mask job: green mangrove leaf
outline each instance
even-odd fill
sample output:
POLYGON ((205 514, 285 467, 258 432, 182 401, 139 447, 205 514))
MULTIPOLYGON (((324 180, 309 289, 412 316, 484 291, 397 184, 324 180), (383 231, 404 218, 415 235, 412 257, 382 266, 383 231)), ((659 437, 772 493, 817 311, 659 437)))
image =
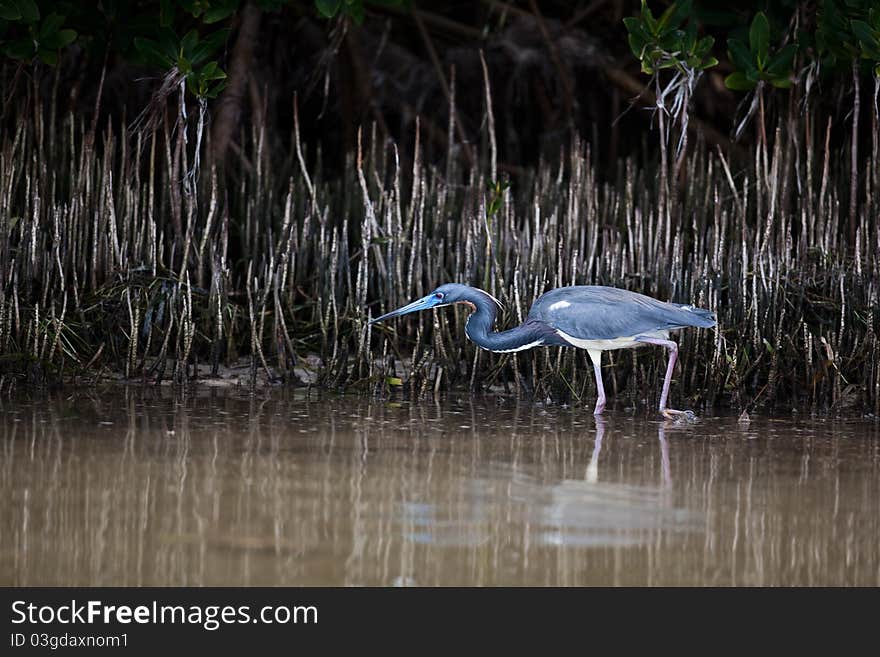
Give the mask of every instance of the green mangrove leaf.
POLYGON ((701 57, 705 57, 710 51, 714 44, 714 37, 710 36, 707 36, 700 39, 697 43, 693 51, 696 56, 701 57))
POLYGON ((862 57, 875 60, 880 60, 880 41, 872 28, 867 22, 859 20, 851 20, 852 30, 860 42, 862 53, 862 57))
POLYGON ((204 94, 207 99, 213 99, 217 97, 226 87, 228 83, 227 79, 222 79, 213 86, 204 94))
POLYGON ((682 42, 684 38, 684 33, 680 31, 671 31, 654 38, 657 46, 662 50, 669 52, 677 52, 685 49, 682 42))
POLYGON ((200 73, 200 78, 207 81, 216 80, 221 80, 226 78, 227 74, 221 69, 216 61, 211 61, 204 66, 200 73))
POLYGON ((758 12, 752 22, 749 33, 749 43, 751 52, 757 62, 759 69, 763 70, 767 60, 769 45, 770 30, 768 21, 766 15, 762 12, 758 12))
POLYGON ((181 74, 188 76, 193 72, 193 68, 191 63, 188 58, 181 54, 177 59, 176 65, 181 74))
POLYGON ((725 86, 731 90, 740 91, 748 91, 754 89, 756 85, 756 83, 748 79, 744 73, 737 71, 727 76, 724 81, 725 86))
POLYGON ((661 31, 668 29, 676 29, 681 24, 683 20, 691 14, 692 4, 692 0, 682 0, 682 2, 675 2, 662 14, 658 22, 658 29, 661 31))
POLYGON ((705 59, 701 57, 695 56, 688 59, 687 62, 689 66, 695 69, 704 70, 714 67, 718 64, 718 60, 711 56, 705 59))
POLYGON ((38 49, 38 58, 46 64, 50 66, 55 66, 57 63, 57 51, 43 48, 38 49))
POLYGON ((63 29, 58 32, 57 37, 59 45, 58 47, 64 47, 74 42, 79 34, 75 30, 71 29, 63 29))
POLYGON ((0 0, 0 19, 11 21, 21 20, 22 16, 16 4, 11 0, 0 0))
POLYGON ((77 31, 70 29, 63 29, 40 39, 40 47, 51 50, 57 50, 67 46, 77 39, 77 31))
POLYGON ((172 62, 176 60, 179 53, 180 41, 173 29, 161 27, 158 31, 158 46, 161 52, 172 62))
POLYGON ((191 62, 197 66, 206 60, 224 45, 231 31, 230 29, 226 28, 216 31, 205 37, 195 46, 189 54, 191 62))
POLYGON ((365 16, 363 0, 345 0, 345 14, 350 18, 355 21, 356 24, 362 24, 365 16))
POLYGON ((656 36, 659 34, 657 22, 647 4, 646 0, 642 0, 641 7, 641 20, 648 32, 652 35, 656 36))
POLYGON ((744 71, 756 68, 752 54, 746 46, 740 41, 736 39, 728 39, 728 49, 730 58, 735 67, 740 71, 744 71))
POLYGON ((198 31, 196 29, 192 29, 184 35, 180 43, 180 49, 184 55, 189 56, 199 41, 198 31))
POLYGON ((631 51, 636 58, 640 60, 643 58, 646 43, 634 34, 629 34, 628 41, 631 51))
POLYGON ((207 24, 212 24, 224 20, 237 11, 239 4, 239 0, 226 0, 225 2, 217 3, 212 3, 212 5, 205 13, 202 20, 207 24))
POLYGON ((171 27, 174 17, 174 9, 170 0, 160 0, 160 27, 171 27))
POLYGON ((172 60, 161 49, 158 43, 152 40, 139 37, 135 37, 133 41, 135 49, 145 62, 150 65, 160 68, 170 68, 172 65, 172 60))
POLYGON ((315 5, 318 13, 325 18, 332 18, 338 13, 342 5, 342 0, 315 0, 315 5))
POLYGON ((36 23, 40 17, 40 13, 37 4, 32 0, 12 0, 12 2, 16 7, 21 19, 28 24, 36 23))
POLYGON ((682 45, 682 50, 688 53, 692 53, 696 47, 697 41, 696 22, 690 22, 685 31, 683 37, 680 41, 682 45))
POLYGON ((191 14, 193 17, 197 17, 202 14, 205 8, 204 3, 197 0, 177 0, 179 5, 187 12, 191 14))
POLYGON ((42 41, 58 31, 65 21, 65 17, 54 13, 52 13, 45 18, 38 33, 38 40, 42 41))
POLYGON ((791 75, 793 60, 798 48, 796 44, 788 44, 781 49, 771 58, 766 67, 766 73, 771 76, 778 77, 783 76, 787 77, 791 75))
POLYGON ((628 32, 628 42, 634 56, 641 60, 643 56, 645 48, 651 37, 645 32, 637 18, 633 17, 628 17, 623 19, 624 24, 628 32))

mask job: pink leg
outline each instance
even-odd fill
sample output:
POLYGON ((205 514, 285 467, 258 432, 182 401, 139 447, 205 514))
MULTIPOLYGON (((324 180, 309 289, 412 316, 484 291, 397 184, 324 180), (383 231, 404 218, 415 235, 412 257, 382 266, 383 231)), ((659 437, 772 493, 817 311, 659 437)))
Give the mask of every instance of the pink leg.
POLYGON ((593 415, 601 415, 606 405, 606 399, 602 377, 601 368, 601 351, 595 350, 589 350, 589 354, 593 363, 597 389, 597 400, 593 415))
POLYGON ((644 336, 636 336, 635 341, 663 346, 669 349, 669 359, 666 373, 661 394, 659 409, 660 413, 666 417, 671 419, 677 417, 684 416, 688 419, 694 419, 695 417, 692 411, 681 411, 672 409, 668 409, 666 405, 673 372, 677 359, 678 349, 677 345, 674 341, 644 336))

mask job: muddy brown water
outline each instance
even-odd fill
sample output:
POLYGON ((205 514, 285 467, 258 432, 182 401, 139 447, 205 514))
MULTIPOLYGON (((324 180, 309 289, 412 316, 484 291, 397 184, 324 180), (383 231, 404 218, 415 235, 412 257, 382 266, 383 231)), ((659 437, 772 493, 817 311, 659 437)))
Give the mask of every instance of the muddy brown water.
POLYGON ((253 395, 237 390, 200 390, 184 394, 170 390, 118 389, 98 392, 70 391, 46 397, 6 397, 0 400, 0 584, 13 585, 880 585, 880 424, 872 419, 839 419, 798 414, 739 423, 735 415, 703 415, 697 424, 681 426, 659 420, 648 412, 612 409, 598 425, 588 409, 534 406, 500 398, 455 398, 433 403, 398 403, 355 397, 306 397, 304 393, 279 391, 253 395))

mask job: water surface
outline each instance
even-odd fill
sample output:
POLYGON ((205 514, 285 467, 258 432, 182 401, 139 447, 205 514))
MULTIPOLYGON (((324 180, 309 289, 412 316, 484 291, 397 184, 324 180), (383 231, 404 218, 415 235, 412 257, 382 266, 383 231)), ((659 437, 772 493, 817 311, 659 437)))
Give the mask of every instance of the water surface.
POLYGON ((287 391, 200 390, 183 394, 167 390, 132 388, 96 392, 70 391, 46 397, 7 397, 0 400, 0 584, 18 585, 880 585, 880 427, 875 420, 792 416, 737 422, 736 416, 703 416, 696 425, 679 426, 640 412, 613 411, 598 425, 588 409, 533 406, 502 398, 444 400, 438 403, 390 403, 358 397, 323 398, 287 391))

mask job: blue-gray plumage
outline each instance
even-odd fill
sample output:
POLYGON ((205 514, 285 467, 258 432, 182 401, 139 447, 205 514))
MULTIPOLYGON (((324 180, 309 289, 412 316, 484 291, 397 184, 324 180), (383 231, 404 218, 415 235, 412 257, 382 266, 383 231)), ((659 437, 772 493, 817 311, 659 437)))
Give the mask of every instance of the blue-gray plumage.
POLYGON ((587 350, 594 364, 598 395, 595 413, 600 415, 606 404, 601 372, 601 351, 655 344, 669 348, 670 356, 660 401, 660 412, 667 417, 694 414, 666 408, 669 386, 677 355, 677 344, 669 338, 670 332, 687 327, 711 328, 717 323, 711 312, 688 305, 668 303, 622 289, 602 286, 573 286, 554 289, 540 296, 533 304, 525 322, 517 328, 498 332, 491 331, 501 303, 484 291, 460 284, 444 284, 425 297, 370 321, 375 323, 408 313, 458 303, 466 304, 474 311, 467 320, 466 331, 467 337, 484 349, 500 353, 510 353, 540 346, 573 346, 587 350))
POLYGON ((644 295, 618 288, 599 286, 571 286, 551 290, 539 297, 531 307, 528 317, 543 322, 576 338, 590 340, 611 340, 653 331, 670 331, 690 326, 708 328, 715 326, 713 313, 686 305, 666 303, 644 295))

